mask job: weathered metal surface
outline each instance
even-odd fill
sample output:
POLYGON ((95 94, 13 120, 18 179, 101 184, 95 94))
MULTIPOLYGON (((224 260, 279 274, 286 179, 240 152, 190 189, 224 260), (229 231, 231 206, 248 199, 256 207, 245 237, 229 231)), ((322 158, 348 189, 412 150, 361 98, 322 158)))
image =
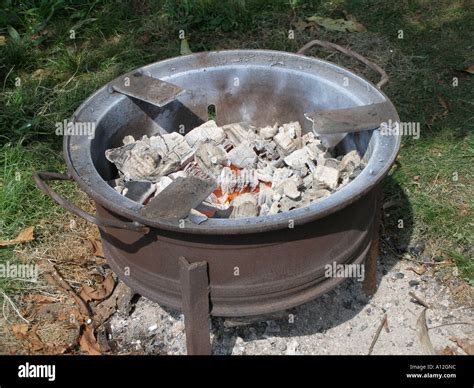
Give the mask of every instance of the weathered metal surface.
POLYGON ((185 321, 186 343, 188 355, 211 355, 210 329, 209 281, 207 263, 204 261, 190 263, 183 257, 179 258, 181 292, 182 296, 182 308, 185 321))
POLYGON ((363 130, 370 130, 379 127, 381 123, 390 119, 394 120, 392 116, 393 110, 390 104, 383 102, 364 106, 349 108, 330 110, 326 110, 307 113, 305 116, 313 122, 313 130, 318 134, 359 132, 363 130))
MULTIPOLYGON (((105 255, 111 267, 128 285, 139 293, 166 306, 182 309, 179 269, 179 257, 186 257, 189 262, 205 260, 208 264, 211 294, 212 316, 241 316, 263 314, 286 309, 308 301, 326 292, 343 280, 342 278, 325 278, 325 264, 363 263, 371 244, 375 209, 375 195, 371 192, 344 209, 322 219, 292 228, 288 225, 281 230, 241 235, 212 236, 173 232, 153 229, 147 235, 109 228, 100 228, 105 255)), ((117 217, 99 205, 96 210, 102 218, 117 217)))
POLYGON ((373 235, 372 240, 369 251, 364 263, 365 267, 365 277, 363 285, 363 290, 367 296, 371 296, 376 293, 377 287, 377 264, 379 253, 379 233, 381 217, 382 201, 382 191, 380 187, 376 192, 376 202, 375 215, 374 222, 372 226, 373 232, 372 230, 373 235))
POLYGON ((146 102, 157 106, 162 107, 174 100, 185 91, 178 86, 143 74, 137 71, 121 77, 111 82, 110 85, 114 91, 118 92, 123 94, 146 102))

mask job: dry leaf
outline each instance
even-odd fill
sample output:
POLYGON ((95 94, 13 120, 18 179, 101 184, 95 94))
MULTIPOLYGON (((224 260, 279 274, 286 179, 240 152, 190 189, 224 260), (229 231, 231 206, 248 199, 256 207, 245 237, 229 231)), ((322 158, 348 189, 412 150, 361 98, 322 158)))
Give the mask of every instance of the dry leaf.
POLYGON ((85 352, 91 355, 101 355, 100 347, 94 334, 92 326, 91 326, 86 325, 85 328, 79 341, 81 351, 85 352))
POLYGON ((6 37, 4 35, 0 35, 0 46, 2 46, 6 44, 6 37))
POLYGON ((438 352, 439 355, 456 355, 457 353, 456 354, 455 350, 448 346, 446 346, 446 347, 438 352))
POLYGON ((422 312, 420 316, 417 321, 417 326, 419 339, 424 352, 429 355, 435 355, 436 353, 435 349, 434 349, 430 339, 429 337, 428 330, 426 322, 426 307, 422 312))
POLYGON ((26 338, 29 327, 29 325, 27 324, 14 324, 16 325, 12 325, 11 329, 14 336, 18 339, 24 339, 26 338))
POLYGON ((42 68, 35 70, 32 74, 32 76, 36 78, 40 77, 44 74, 48 72, 48 70, 46 69, 40 69, 42 68))
POLYGON ((468 68, 463 71, 466 72, 470 74, 474 74, 474 64, 468 67, 468 68))
POLYGON ((59 287, 68 293, 75 301, 79 307, 81 313, 85 316, 89 316, 90 314, 89 308, 87 304, 79 295, 77 295, 73 288, 62 278, 54 267, 52 267, 52 272, 44 274, 43 276, 47 283, 54 286, 59 287))
POLYGON ((438 94, 437 97, 437 99, 439 103, 444 109, 443 116, 447 115, 448 112, 449 114, 450 109, 449 104, 444 97, 440 94, 438 94))
POLYGON ((469 355, 474 355, 474 343, 468 342, 470 341, 466 339, 462 339, 455 337, 451 337, 450 340, 458 345, 463 351, 469 355))
POLYGON ((326 29, 330 31, 351 32, 362 32, 366 31, 366 27, 360 23, 354 20, 334 19, 317 16, 316 15, 305 19, 310 22, 313 22, 326 29))
POLYGON ((103 257, 104 257, 104 254, 101 241, 94 238, 89 238, 89 240, 91 243, 94 251, 93 254, 94 256, 103 257))
POLYGON ((410 267, 407 269, 411 270, 418 275, 420 275, 424 274, 427 270, 423 265, 420 265, 415 267, 410 267))
POLYGON ((307 28, 315 24, 311 23, 309 23, 301 19, 297 19, 299 20, 293 23, 292 24, 296 31, 303 31, 307 28))
POLYGON ((31 303, 34 303, 35 305, 49 303, 54 303, 58 301, 57 297, 43 295, 41 294, 31 294, 27 295, 26 300, 31 303))
POLYGON ((103 282, 97 285, 96 288, 86 285, 82 287, 80 292, 80 296, 84 301, 88 302, 91 300, 102 300, 110 296, 115 286, 115 282, 112 274, 110 273, 103 282))
POLYGON ((27 338, 28 344, 31 351, 36 352, 37 352, 43 349, 44 348, 44 344, 43 343, 36 333, 36 331, 31 331, 33 332, 30 332, 28 337, 27 338))
POLYGON ((11 245, 28 242, 34 240, 33 232, 34 230, 34 226, 32 226, 27 228, 20 231, 18 235, 15 239, 7 240, 0 240, 0 246, 6 246, 11 245))

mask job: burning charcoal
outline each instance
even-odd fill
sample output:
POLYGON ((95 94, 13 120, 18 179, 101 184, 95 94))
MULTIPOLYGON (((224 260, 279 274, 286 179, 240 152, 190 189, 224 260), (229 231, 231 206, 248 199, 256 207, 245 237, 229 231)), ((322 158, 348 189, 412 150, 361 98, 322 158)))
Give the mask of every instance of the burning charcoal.
POLYGON ((200 143, 194 155, 195 161, 203 172, 208 174, 210 176, 215 177, 219 176, 222 168, 229 165, 229 161, 227 152, 221 147, 214 145, 210 143, 200 143))
POLYGON ((260 127, 259 134, 264 138, 262 139, 268 140, 274 137, 278 132, 278 125, 276 124, 273 126, 268 126, 261 128, 260 127))
POLYGON ((295 199, 299 198, 301 194, 298 189, 298 186, 294 179, 289 178, 284 180, 280 182, 276 188, 276 191, 281 194, 285 195, 287 197, 295 200, 295 199))
POLYGON ((267 182, 270 183, 273 181, 274 167, 270 164, 266 162, 264 167, 260 168, 255 171, 255 175, 257 179, 263 182, 267 182))
POLYGON ((198 225, 208 220, 208 217, 204 214, 195 209, 191 209, 190 214, 189 212, 188 218, 191 222, 198 225))
POLYGON ((156 188, 151 182, 145 181, 129 181, 124 183, 124 189, 122 193, 124 196, 132 200, 143 204, 147 198, 155 192, 156 188))
POLYGON ((229 151, 228 156, 230 160, 233 165, 239 168, 255 167, 256 162, 257 158, 257 155, 253 149, 252 145, 247 141, 243 141, 236 147, 229 151))
POLYGON ((168 175, 170 179, 171 178, 173 180, 178 179, 176 178, 181 177, 183 178, 187 177, 187 175, 185 171, 180 170, 180 171, 175 172, 168 175))
POLYGON ((247 188, 253 191, 256 189, 259 184, 259 181, 255 174, 253 170, 244 169, 236 171, 228 167, 224 167, 218 179, 219 184, 223 193, 228 194, 234 192, 241 192, 247 188))
POLYGON ((285 196, 285 197, 282 198, 279 203, 280 205, 280 211, 282 212, 286 212, 297 208, 301 206, 301 201, 295 200, 285 196))
POLYGON ((271 206, 268 212, 268 215, 272 215, 276 214, 280 212, 280 205, 279 201, 275 201, 271 206))
POLYGON ((339 165, 340 172, 341 171, 349 172, 348 173, 348 175, 352 174, 356 168, 360 166, 361 162, 360 156, 359 155, 356 150, 354 150, 344 155, 339 165))
POLYGON ((230 213, 230 218, 239 218, 254 217, 258 215, 257 201, 256 196, 250 193, 246 193, 237 196, 232 202, 233 210, 231 214, 230 213))
POLYGON ((325 198, 331 194, 332 193, 328 190, 317 187, 316 188, 312 188, 307 190, 303 193, 303 200, 304 200, 310 203, 321 199, 325 198))
POLYGON ((270 208, 266 203, 265 203, 260 206, 259 214, 257 215, 261 216, 264 216, 269 214, 270 208))
POLYGON ((136 141, 134 137, 130 135, 128 135, 123 138, 123 144, 125 145, 135 143, 136 141))
POLYGON ((279 132, 275 135, 273 139, 277 145, 279 149, 282 156, 288 155, 295 150, 301 148, 302 144, 302 138, 301 140, 302 130, 300 124, 297 122, 290 122, 292 123, 285 124, 279 127, 279 132))
POLYGON ((164 190, 167 186, 173 182, 173 181, 174 180, 167 176, 164 176, 160 178, 157 183, 155 183, 156 190, 154 196, 156 196, 164 190))
POLYGON ((195 128, 185 135, 185 138, 188 144, 193 148, 197 147, 198 143, 210 142, 215 145, 221 144, 224 140, 225 136, 224 132, 221 128, 217 126, 214 120, 210 120, 195 128))
POLYGON ((181 167, 185 165, 191 161, 194 155, 194 151, 188 144, 185 139, 186 138, 177 132, 172 133, 150 137, 149 142, 151 146, 157 148, 160 155, 162 159, 167 160, 170 156, 170 154, 174 154, 175 158, 179 159, 181 167))
POLYGON ((303 183, 304 187, 308 188, 312 186, 314 180, 314 176, 313 174, 309 174, 303 178, 303 183))
POLYGON ((263 205, 267 205, 268 209, 268 211, 270 207, 273 202, 273 197, 275 193, 274 190, 269 187, 265 184, 260 182, 259 189, 257 196, 257 203, 261 208, 263 205))
POLYGON ((327 197, 334 191, 346 185, 360 173, 364 166, 359 155, 355 149, 335 159, 321 141, 311 132, 303 135, 300 123, 294 122, 257 129, 245 123, 232 123, 220 128, 211 120, 194 129, 185 136, 175 133, 164 133, 149 137, 145 135, 139 140, 126 136, 122 147, 106 151, 106 157, 118 167, 120 177, 111 184, 118 192, 140 202, 146 202, 147 190, 154 190, 155 197, 175 181, 190 178, 206 180, 214 176, 216 187, 203 202, 195 206, 189 217, 190 221, 199 224, 209 217, 222 218, 235 218, 271 215, 303 207, 327 197))
POLYGON ((309 147, 305 145, 305 147, 296 150, 284 158, 284 163, 295 170, 301 170, 307 166, 311 161, 316 159, 318 155, 309 147))
POLYGON ((332 190, 335 190, 337 187, 339 179, 339 171, 336 159, 326 159, 320 162, 316 167, 316 170, 314 175, 317 180, 323 183, 332 190))
POLYGON ((227 209, 231 206, 228 202, 228 197, 227 195, 217 196, 216 194, 212 193, 209 196, 203 203, 211 207, 216 210, 225 210, 227 209))
POLYGON ((274 188, 278 187, 280 183, 284 180, 288 178, 292 175, 292 171, 289 169, 285 167, 281 168, 276 168, 274 171, 272 182, 272 188, 274 188))
POLYGON ((161 159, 156 150, 140 140, 135 143, 129 144, 118 148, 106 150, 105 154, 107 159, 116 165, 118 169, 124 176, 126 180, 147 180, 152 181, 162 175, 160 165, 161 159))
POLYGON ((239 146, 243 141, 251 141, 255 139, 255 133, 251 130, 249 126, 244 123, 234 123, 228 124, 223 126, 222 128, 227 138, 232 144, 235 147, 239 146))

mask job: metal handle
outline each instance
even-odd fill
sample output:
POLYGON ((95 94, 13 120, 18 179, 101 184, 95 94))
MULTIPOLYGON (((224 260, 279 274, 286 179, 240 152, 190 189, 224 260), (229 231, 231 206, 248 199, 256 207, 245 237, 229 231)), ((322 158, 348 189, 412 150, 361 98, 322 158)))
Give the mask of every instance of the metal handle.
POLYGON ((59 195, 49 186, 44 181, 52 181, 59 180, 63 181, 68 180, 72 180, 71 176, 65 174, 50 172, 34 172, 33 178, 37 186, 54 201, 59 205, 74 214, 100 227, 109 227, 129 230, 131 231, 147 233, 150 229, 146 226, 133 221, 134 222, 125 222, 97 217, 90 214, 64 199, 59 195))
POLYGON ((373 70, 379 73, 381 77, 380 81, 375 85, 379 90, 388 82, 389 78, 387 74, 381 67, 374 63, 369 60, 360 54, 349 49, 338 45, 334 43, 325 41, 317 40, 313 40, 306 44, 299 50, 298 49, 297 54, 305 55, 306 52, 311 48, 316 45, 324 47, 324 48, 333 49, 345 54, 358 60, 373 70))

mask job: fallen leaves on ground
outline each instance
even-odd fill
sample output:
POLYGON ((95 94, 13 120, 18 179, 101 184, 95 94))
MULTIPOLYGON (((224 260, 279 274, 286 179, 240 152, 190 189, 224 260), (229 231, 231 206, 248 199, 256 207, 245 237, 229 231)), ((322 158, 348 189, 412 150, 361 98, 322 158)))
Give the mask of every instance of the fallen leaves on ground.
POLYGON ((407 268, 412 271, 418 275, 422 275, 427 271, 426 267, 422 265, 420 265, 416 266, 407 268))
POLYGON ((47 69, 43 69, 41 68, 36 70, 32 73, 32 77, 37 78, 41 77, 44 74, 48 73, 48 70, 47 69))
POLYGON ((79 341, 81 351, 85 352, 91 355, 101 355, 100 347, 94 334, 93 326, 85 325, 82 335, 79 341))
POLYGON ((454 349, 448 346, 445 347, 437 353, 440 355, 455 355, 457 354, 454 349))
POLYGON ((100 257, 104 257, 104 254, 101 241, 95 238, 91 238, 87 239, 89 240, 91 244, 94 251, 93 250, 93 255, 96 256, 100 257))
POLYGON ((27 228, 20 231, 16 238, 8 240, 0 240, 0 246, 5 246, 23 243, 28 242, 34 240, 34 226, 32 226, 27 228))
POLYGON ((450 111, 450 106, 447 100, 440 94, 439 93, 436 97, 439 104, 444 110, 441 112, 436 113, 431 116, 431 117, 427 122, 428 126, 432 125, 436 120, 441 119, 447 116, 450 111))
POLYGON ((86 285, 82 286, 79 294, 82 299, 86 302, 93 300, 101 300, 105 299, 111 295, 115 285, 115 281, 113 276, 110 272, 103 282, 93 287, 86 285))
POLYGON ((469 341, 468 339, 462 339, 455 337, 451 337, 450 340, 458 345, 463 351, 469 355, 474 355, 474 343, 469 341))
POLYGON ((338 19, 333 19, 314 15, 306 19, 309 22, 313 22, 322 27, 330 31, 349 32, 361 32, 368 31, 364 25, 357 21, 351 15, 350 20, 338 19))
POLYGON ((19 339, 24 339, 28 331, 29 327, 29 325, 27 324, 14 324, 16 325, 12 325, 11 329, 14 336, 19 339))
POLYGON ((60 288, 67 292, 69 295, 73 297, 77 304, 81 313, 85 316, 89 316, 90 314, 89 308, 87 304, 81 296, 77 295, 73 288, 61 277, 53 266, 50 273, 46 273, 44 276, 45 279, 49 284, 60 288))
POLYGON ((470 74, 474 74, 474 64, 468 67, 468 68, 463 71, 466 72, 470 74))

